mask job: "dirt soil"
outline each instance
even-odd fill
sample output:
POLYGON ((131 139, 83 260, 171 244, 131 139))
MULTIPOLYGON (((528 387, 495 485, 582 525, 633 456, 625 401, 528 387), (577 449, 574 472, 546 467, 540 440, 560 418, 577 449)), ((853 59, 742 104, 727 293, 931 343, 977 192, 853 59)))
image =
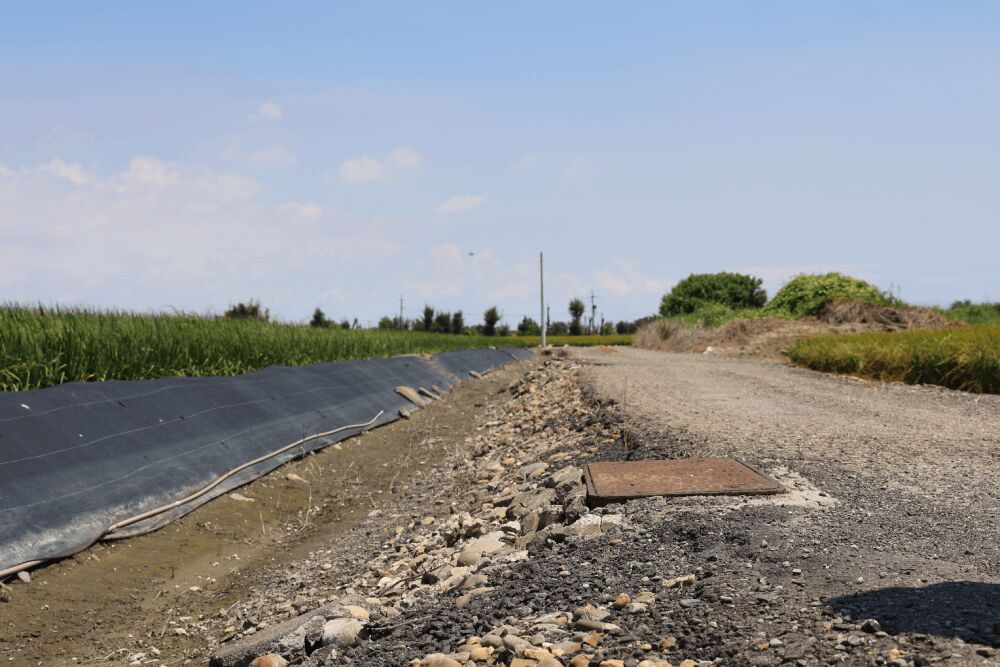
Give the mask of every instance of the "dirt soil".
MULTIPOLYGON (((29 585, 13 578, 8 595, 0 597, 0 658, 7 665, 109 664, 205 664, 209 650, 237 632, 259 627, 246 618, 247 627, 208 629, 204 622, 250 596, 260 578, 270 576, 286 562, 306 562, 331 541, 348 540, 360 559, 378 550, 378 535, 361 524, 375 508, 409 503, 417 496, 427 503, 428 470, 455 448, 462 446, 469 425, 497 391, 505 387, 522 371, 509 367, 457 386, 446 399, 399 421, 345 441, 287 465, 233 493, 213 501, 157 532, 121 541, 101 543, 67 559, 34 569, 29 585)), ((358 560, 322 559, 303 591, 309 605, 321 604, 335 580, 349 577, 358 560)), ((278 617, 298 613, 290 600, 270 600, 278 617)))

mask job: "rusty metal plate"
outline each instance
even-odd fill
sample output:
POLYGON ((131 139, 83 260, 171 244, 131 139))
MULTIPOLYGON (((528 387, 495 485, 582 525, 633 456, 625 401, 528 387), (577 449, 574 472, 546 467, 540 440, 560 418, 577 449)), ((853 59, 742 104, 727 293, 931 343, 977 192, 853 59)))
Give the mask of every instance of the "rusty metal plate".
POLYGON ((684 459, 594 463, 586 465, 584 474, 588 495, 588 504, 592 507, 644 497, 655 496, 722 495, 749 495, 782 493, 786 490, 779 483, 739 460, 727 458, 688 458, 684 459))

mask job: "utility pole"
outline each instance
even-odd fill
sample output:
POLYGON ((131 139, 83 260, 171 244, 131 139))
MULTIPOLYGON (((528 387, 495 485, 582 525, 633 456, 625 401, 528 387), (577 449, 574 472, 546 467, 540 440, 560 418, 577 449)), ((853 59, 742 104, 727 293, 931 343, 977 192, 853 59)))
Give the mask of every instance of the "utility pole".
POLYGON ((542 321, 541 324, 541 347, 546 349, 546 333, 545 310, 544 287, 544 264, 543 253, 540 251, 540 316, 542 321))

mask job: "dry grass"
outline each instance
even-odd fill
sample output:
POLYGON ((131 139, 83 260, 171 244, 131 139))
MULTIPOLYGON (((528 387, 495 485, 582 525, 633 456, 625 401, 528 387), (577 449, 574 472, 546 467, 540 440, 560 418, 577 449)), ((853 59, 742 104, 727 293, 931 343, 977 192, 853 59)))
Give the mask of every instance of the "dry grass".
POLYGON ((955 327, 956 323, 929 309, 909 307, 881 306, 848 301, 836 301, 829 304, 816 316, 799 319, 770 318, 737 319, 717 327, 692 326, 669 320, 658 320, 643 326, 636 332, 633 344, 638 347, 665 351, 703 353, 709 351, 733 355, 749 355, 782 358, 791 344, 800 339, 823 334, 843 333, 907 331, 928 328, 955 327))

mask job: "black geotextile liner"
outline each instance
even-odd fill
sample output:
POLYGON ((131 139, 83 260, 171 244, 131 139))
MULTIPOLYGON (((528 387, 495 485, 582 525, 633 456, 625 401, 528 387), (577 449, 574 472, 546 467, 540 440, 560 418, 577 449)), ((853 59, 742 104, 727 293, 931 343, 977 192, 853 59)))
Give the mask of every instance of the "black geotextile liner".
MULTIPOLYGON (((529 349, 448 351, 434 357, 412 356, 289 367, 270 367, 240 376, 71 383, 35 391, 0 393, 0 571, 27 561, 67 557, 101 538, 112 524, 185 497, 239 466, 303 438, 351 424, 364 424, 383 411, 373 426, 394 421, 401 407, 415 407, 395 391, 396 386, 447 388, 468 377, 471 371, 483 372, 531 355, 529 349)), ((238 473, 193 502, 114 532, 118 538, 154 529, 296 457, 359 433, 358 428, 310 441, 238 473)))

